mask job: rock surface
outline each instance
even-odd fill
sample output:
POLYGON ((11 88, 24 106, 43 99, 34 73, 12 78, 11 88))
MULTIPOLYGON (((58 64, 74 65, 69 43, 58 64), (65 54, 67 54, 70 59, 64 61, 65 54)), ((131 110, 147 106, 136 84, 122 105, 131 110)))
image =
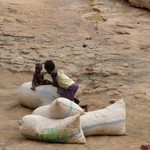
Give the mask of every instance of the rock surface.
POLYGON ((150 12, 146 9, 141 9, 131 6, 127 0, 36 0, 0 0, 0 67, 1 71, 0 76, 0 135, 0 149, 7 150, 39 150, 43 149, 60 150, 65 149, 72 150, 76 149, 85 150, 136 150, 140 149, 141 145, 149 145, 150 141, 150 79, 150 12), (23 138, 18 131, 18 122, 24 115, 31 114, 32 110, 20 105, 17 98, 18 89, 21 84, 32 80, 32 76, 34 69, 34 64, 38 62, 43 63, 46 59, 51 59, 55 62, 57 67, 62 69, 79 84, 79 88, 78 97, 82 104, 89 103, 89 110, 96 110, 108 106, 110 101, 116 101, 122 98, 125 100, 127 111, 127 122, 126 126, 127 130, 125 136, 104 136, 88 137, 86 145, 52 144, 36 141, 31 141, 23 138))
POLYGON ((148 0, 129 0, 130 3, 134 6, 144 8, 150 9, 150 1, 148 0))

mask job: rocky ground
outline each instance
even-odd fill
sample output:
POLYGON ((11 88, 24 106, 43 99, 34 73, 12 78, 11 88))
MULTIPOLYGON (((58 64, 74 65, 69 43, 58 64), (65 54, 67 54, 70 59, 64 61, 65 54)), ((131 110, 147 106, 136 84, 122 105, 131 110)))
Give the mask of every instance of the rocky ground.
POLYGON ((30 149, 39 150, 44 148, 53 150, 66 149, 72 150, 76 149, 101 150, 135 150, 140 149, 141 145, 146 144, 150 144, 150 54, 150 11, 145 9, 135 8, 129 4, 126 0, 65 0, 66 1, 58 0, 0 0, 0 67, 1 71, 0 76, 0 102, 1 106, 0 111, 0 135, 0 148, 3 150, 23 150, 30 149), (117 100, 123 98, 126 104, 127 114, 127 118, 126 135, 122 136, 96 136, 86 138, 88 143, 84 145, 68 144, 52 144, 23 139, 18 130, 18 120, 25 115, 30 114, 33 110, 20 105, 17 98, 18 87, 24 82, 31 81, 35 63, 39 62, 43 63, 46 59, 51 59, 56 63, 57 67, 62 69, 79 84, 80 88, 78 96, 82 104, 89 103, 89 110, 94 110, 106 107, 110 100, 117 100))

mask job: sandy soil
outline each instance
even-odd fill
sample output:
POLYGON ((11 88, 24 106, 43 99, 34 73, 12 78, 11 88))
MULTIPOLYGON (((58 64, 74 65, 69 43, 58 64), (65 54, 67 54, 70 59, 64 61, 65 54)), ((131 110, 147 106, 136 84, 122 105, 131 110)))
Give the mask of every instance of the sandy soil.
POLYGON ((33 150, 49 149, 53 150, 66 149, 72 150, 76 149, 87 150, 135 150, 140 149, 142 144, 150 144, 150 62, 150 12, 147 10, 135 8, 129 5, 127 1, 123 0, 75 0, 54 0, 0 0, 0 67, 1 71, 0 76, 0 130, 0 149, 5 150, 33 150), (126 135, 122 136, 95 136, 86 138, 88 143, 84 145, 70 144, 52 144, 43 142, 28 140, 21 136, 18 129, 18 120, 25 115, 30 114, 33 110, 20 105, 17 98, 18 87, 24 82, 31 81, 35 62, 43 62, 48 59, 53 59, 58 68, 62 68, 69 76, 76 80, 80 87, 80 94, 78 91, 78 97, 82 104, 89 103, 89 110, 96 110, 108 106, 110 100, 118 100, 122 98, 125 100, 127 113, 126 135))

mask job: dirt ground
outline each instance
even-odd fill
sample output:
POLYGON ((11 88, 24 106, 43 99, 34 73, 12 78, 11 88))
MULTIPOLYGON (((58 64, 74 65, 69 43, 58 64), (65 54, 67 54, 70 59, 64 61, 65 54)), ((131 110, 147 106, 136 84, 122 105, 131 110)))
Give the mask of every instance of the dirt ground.
POLYGON ((150 10, 135 8, 127 3, 129 2, 125 0, 64 0, 0 0, 0 67, 1 71, 0 76, 0 129, 0 150, 39 150, 43 149, 60 150, 64 149, 73 150, 77 149, 84 150, 138 150, 144 144, 150 144, 150 10), (17 96, 19 86, 24 83, 32 80, 32 76, 34 69, 34 64, 38 62, 43 63, 46 59, 51 59, 55 62, 57 67, 62 69, 79 84, 80 89, 77 95, 82 104, 88 103, 90 111, 104 108, 109 105, 109 100, 118 100, 123 98, 126 104, 127 119, 126 122, 126 134, 122 136, 96 136, 86 137, 88 143, 83 145, 73 144, 54 144, 30 140, 25 139, 19 132, 18 127, 18 122, 24 115, 31 114, 32 110, 19 104, 17 96))

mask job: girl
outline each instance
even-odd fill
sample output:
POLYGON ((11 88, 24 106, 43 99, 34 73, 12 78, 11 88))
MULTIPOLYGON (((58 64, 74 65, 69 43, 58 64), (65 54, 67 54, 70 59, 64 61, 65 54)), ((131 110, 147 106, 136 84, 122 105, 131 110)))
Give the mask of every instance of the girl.
MULTIPOLYGON (((57 70, 55 69, 55 65, 53 61, 49 60, 48 60, 44 63, 44 67, 48 74, 50 74, 52 78, 53 82, 49 83, 52 85, 58 88, 57 89, 58 94, 59 94, 63 97, 75 102, 75 103, 79 104, 80 101, 75 98, 74 99, 75 93, 76 93, 78 89, 78 85, 71 79, 65 74, 64 73, 62 70, 57 70)), ((81 107, 85 109, 86 112, 87 110, 88 105, 82 105, 81 107)))

